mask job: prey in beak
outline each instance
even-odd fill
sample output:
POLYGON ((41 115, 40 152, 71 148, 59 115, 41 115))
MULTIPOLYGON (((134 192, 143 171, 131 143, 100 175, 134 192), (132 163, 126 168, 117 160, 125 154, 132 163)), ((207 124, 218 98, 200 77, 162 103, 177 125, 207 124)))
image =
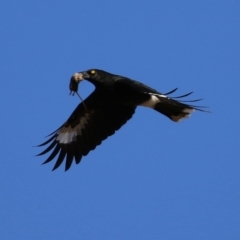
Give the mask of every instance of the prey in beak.
POLYGON ((78 88, 78 86, 79 82, 83 80, 84 78, 82 73, 76 73, 71 77, 69 87, 70 91, 70 95, 72 95, 73 96, 76 92, 77 94, 78 88))
POLYGON ((84 77, 82 73, 76 73, 71 77, 69 87, 70 91, 70 95, 74 96, 75 92, 78 95, 83 104, 86 111, 88 111, 88 110, 83 100, 79 94, 78 91, 78 85, 80 81, 83 81, 84 77))

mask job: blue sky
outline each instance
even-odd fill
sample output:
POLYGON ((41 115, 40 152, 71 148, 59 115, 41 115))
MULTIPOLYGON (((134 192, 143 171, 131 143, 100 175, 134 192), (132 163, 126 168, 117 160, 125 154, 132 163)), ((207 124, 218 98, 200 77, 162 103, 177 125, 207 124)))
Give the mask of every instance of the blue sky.
MULTIPOLYGON (((0 151, 0 187, 1 191, 0 210, 0 239, 130 239, 203 240, 240 239, 240 163, 239 138, 240 21, 240 2, 231 0, 225 1, 176 1, 117 1, 111 0, 95 1, 18 1, 1 2, 0 13, 1 42, 0 53, 1 128, 0 151), (46 157, 35 157, 42 149, 32 147, 44 141, 44 137, 60 126, 68 117, 79 102, 79 98, 69 96, 68 84, 72 73, 91 68, 97 68, 138 80, 162 92, 167 92, 179 86, 178 95, 194 91, 192 98, 204 98, 201 104, 210 107, 212 114, 197 112, 189 119, 178 124, 147 108, 139 108, 132 119, 120 130, 82 160, 81 164, 75 165, 65 174, 63 167, 52 173, 53 163, 41 166, 46 157)), ((85 98, 94 88, 89 82, 83 82, 80 87, 80 94, 85 98)))

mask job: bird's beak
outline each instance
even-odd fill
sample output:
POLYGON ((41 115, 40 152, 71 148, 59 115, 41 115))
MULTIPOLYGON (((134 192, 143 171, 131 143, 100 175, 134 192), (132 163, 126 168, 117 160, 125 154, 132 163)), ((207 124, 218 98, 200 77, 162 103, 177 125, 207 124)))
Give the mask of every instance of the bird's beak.
POLYGON ((86 72, 77 72, 79 73, 75 73, 72 77, 71 79, 72 79, 77 83, 78 83, 84 79, 88 79, 90 77, 88 73, 86 72))
POLYGON ((77 74, 82 75, 80 76, 84 79, 89 79, 90 77, 90 75, 86 72, 81 72, 77 74))

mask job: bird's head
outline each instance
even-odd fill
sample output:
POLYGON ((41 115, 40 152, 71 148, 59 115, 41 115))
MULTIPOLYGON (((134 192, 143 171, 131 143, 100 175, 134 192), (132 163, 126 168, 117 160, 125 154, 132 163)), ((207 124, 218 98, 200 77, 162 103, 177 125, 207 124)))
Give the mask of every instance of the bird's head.
POLYGON ((95 69, 91 69, 86 71, 76 73, 71 77, 69 86, 70 92, 71 90, 70 94, 78 91, 78 84, 85 79, 94 84, 95 86, 104 82, 106 83, 108 82, 112 82, 110 80, 113 75, 102 70, 95 69))

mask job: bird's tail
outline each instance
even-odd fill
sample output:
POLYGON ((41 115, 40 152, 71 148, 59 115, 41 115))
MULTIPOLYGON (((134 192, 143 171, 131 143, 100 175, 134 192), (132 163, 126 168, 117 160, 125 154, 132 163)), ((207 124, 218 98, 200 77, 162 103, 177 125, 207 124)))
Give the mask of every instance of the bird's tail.
POLYGON ((202 100, 203 99, 199 99, 190 101, 181 101, 175 100, 187 96, 193 93, 191 92, 189 93, 178 97, 172 98, 168 97, 167 95, 171 94, 171 93, 176 91, 178 89, 174 89, 174 90, 170 92, 163 95, 154 95, 160 100, 154 105, 153 109, 163 114, 172 120, 172 121, 179 122, 185 118, 191 117, 190 116, 190 114, 196 110, 206 112, 208 112, 200 108, 204 108, 205 107, 190 105, 186 103, 188 102, 194 102, 202 100))
POLYGON ((163 99, 163 100, 155 105, 153 109, 163 114, 172 120, 176 122, 180 122, 182 119, 190 117, 190 114, 196 110, 194 108, 190 106, 171 99, 163 99))

